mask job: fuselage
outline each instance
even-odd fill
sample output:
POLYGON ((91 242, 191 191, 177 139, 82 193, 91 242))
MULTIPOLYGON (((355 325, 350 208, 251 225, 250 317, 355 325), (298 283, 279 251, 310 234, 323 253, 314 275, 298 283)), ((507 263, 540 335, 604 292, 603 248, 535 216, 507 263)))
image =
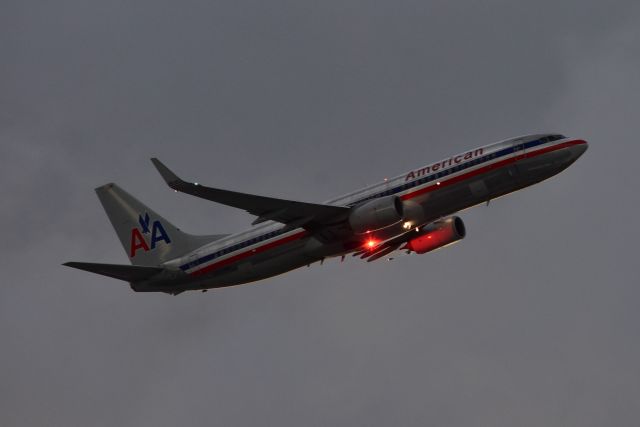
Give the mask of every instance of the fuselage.
POLYGON ((235 285, 266 278, 331 257, 358 251, 366 241, 372 239, 383 241, 403 233, 408 225, 412 227, 430 223, 441 218, 542 181, 564 170, 586 151, 588 145, 584 140, 567 138, 556 134, 539 134, 514 138, 474 149, 410 171, 377 184, 325 202, 329 205, 352 207, 382 197, 395 196, 418 207, 421 213, 415 223, 399 222, 383 229, 360 235, 343 230, 337 224, 335 230, 326 230, 320 235, 301 228, 292 228, 279 223, 267 222, 208 244, 184 256, 165 262, 162 266, 176 273, 159 280, 137 283, 134 289, 138 291, 161 291, 203 289, 235 285))

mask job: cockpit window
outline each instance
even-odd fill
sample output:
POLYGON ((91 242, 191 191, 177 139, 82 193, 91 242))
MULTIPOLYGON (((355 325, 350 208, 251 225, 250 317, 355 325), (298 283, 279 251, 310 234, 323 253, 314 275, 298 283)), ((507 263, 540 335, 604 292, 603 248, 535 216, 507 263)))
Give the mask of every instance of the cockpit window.
POLYGON ((567 138, 563 135, 559 134, 555 134, 547 137, 549 142, 558 140, 567 138))

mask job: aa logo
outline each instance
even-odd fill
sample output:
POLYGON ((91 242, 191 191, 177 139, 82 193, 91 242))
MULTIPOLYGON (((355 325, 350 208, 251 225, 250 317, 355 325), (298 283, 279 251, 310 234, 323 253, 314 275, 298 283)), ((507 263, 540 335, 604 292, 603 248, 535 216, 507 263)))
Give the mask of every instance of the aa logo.
POLYGON ((171 243, 170 239, 159 220, 155 220, 151 225, 149 214, 145 213, 144 218, 141 213, 139 216, 139 223, 141 228, 141 232, 138 228, 132 228, 131 233, 130 258, 135 257, 137 251, 141 249, 145 252, 155 249, 155 248, 158 243, 163 241, 167 244, 171 243), (151 235, 150 243, 148 244, 143 235, 151 235))

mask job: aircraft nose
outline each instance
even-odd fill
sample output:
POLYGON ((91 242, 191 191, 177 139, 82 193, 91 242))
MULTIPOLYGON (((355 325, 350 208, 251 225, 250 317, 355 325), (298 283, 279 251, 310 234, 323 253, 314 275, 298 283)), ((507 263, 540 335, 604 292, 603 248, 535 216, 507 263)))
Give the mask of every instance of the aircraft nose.
POLYGON ((580 140, 578 144, 574 145, 571 149, 573 156, 571 156, 575 159, 576 159, 583 155, 587 150, 588 149, 588 145, 587 141, 584 140, 580 140))

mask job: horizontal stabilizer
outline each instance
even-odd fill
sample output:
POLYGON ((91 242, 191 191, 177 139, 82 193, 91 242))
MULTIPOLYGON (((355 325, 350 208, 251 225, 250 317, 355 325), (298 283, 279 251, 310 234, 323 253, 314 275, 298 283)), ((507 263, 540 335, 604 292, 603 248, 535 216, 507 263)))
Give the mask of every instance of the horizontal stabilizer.
POLYGON ((182 180, 157 159, 150 159, 169 186, 175 190, 229 206, 245 210, 249 213, 258 217, 253 223, 256 224, 270 220, 297 227, 309 228, 345 219, 349 211, 349 207, 327 205, 295 201, 255 195, 208 187, 196 183, 192 183, 182 180))
POLYGON ((164 271, 164 268, 125 265, 96 263, 76 262, 67 262, 62 265, 114 278, 130 282, 136 282, 148 279, 164 271))

